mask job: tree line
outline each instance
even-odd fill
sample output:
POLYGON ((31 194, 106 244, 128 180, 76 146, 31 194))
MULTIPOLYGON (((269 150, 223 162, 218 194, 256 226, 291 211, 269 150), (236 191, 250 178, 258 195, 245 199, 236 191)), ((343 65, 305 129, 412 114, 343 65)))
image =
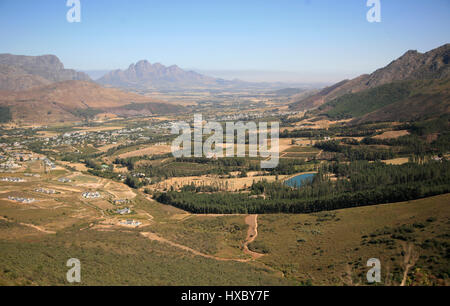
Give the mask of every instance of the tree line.
POLYGON ((379 162, 373 163, 359 161, 346 164, 332 163, 321 167, 318 174, 310 182, 306 182, 299 188, 292 188, 280 182, 271 182, 264 181, 252 184, 250 194, 238 193, 197 193, 191 190, 179 192, 172 191, 156 194, 156 200, 162 203, 171 205, 195 213, 306 213, 388 203, 412 200, 450 192, 450 162, 446 161, 438 162, 433 161, 422 164, 388 165, 379 162), (337 180, 331 180, 330 175, 336 176, 337 180))

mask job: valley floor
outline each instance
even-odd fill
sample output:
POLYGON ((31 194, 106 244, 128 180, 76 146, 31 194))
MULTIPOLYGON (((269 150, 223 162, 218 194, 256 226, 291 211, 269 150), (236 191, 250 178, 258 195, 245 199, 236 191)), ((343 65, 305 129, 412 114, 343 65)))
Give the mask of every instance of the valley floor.
MULTIPOLYGON (((109 202, 104 200, 83 200, 79 194, 86 186, 95 184, 103 196, 112 186, 109 180, 83 175, 57 172, 26 183, 1 183, 0 188, 0 283, 4 285, 65 285, 66 261, 70 258, 78 258, 82 264, 82 285, 341 285, 365 284, 366 263, 369 258, 379 258, 382 264, 383 284, 399 284, 403 281, 407 252, 412 249, 414 262, 407 274, 407 284, 448 284, 448 237, 450 233, 450 194, 408 202, 355 208, 313 214, 235 215, 194 215, 172 207, 160 204, 138 192, 131 205, 134 213, 130 216, 119 216, 112 214, 109 202), (32 195, 36 185, 42 185, 60 190, 61 194, 54 195, 49 199, 30 204, 19 204, 4 199, 7 194, 32 195), (142 224, 137 227, 121 226, 120 219, 139 220, 142 224), (75 180, 69 188, 55 180, 63 175, 75 180)), ((131 192, 125 185, 118 184, 110 194, 131 192)))

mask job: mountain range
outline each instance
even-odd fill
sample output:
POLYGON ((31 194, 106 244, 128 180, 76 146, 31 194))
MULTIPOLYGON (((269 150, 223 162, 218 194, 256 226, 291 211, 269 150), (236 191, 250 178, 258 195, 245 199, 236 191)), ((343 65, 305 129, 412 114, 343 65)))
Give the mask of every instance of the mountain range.
POLYGON ((450 111, 450 96, 449 91, 450 81, 450 43, 425 53, 420 53, 416 51, 408 51, 402 56, 385 67, 377 70, 371 74, 362 75, 352 80, 345 80, 328 87, 313 95, 293 102, 289 107, 293 110, 314 110, 313 113, 320 115, 325 115, 333 119, 339 119, 354 118, 353 122, 359 122, 403 120, 413 120, 420 117, 433 116, 450 111))
POLYGON ((16 91, 27 90, 36 87, 48 85, 55 82, 67 81, 71 80, 88 81, 92 80, 87 74, 70 69, 65 69, 63 64, 55 55, 31 56, 27 56, 7 54, 0 54, 0 90, 7 90, 16 91))
POLYGON ((193 71, 186 71, 174 65, 168 67, 158 63, 152 64, 146 60, 141 60, 135 64, 131 64, 126 70, 116 70, 109 72, 101 78, 97 80, 98 83, 106 86, 137 89, 162 89, 181 88, 230 85, 237 81, 230 81, 209 77, 193 71))
POLYGON ((8 116, 2 116, 2 121, 12 121, 27 124, 38 124, 55 123, 69 121, 78 121, 88 119, 99 113, 111 113, 123 116, 128 116, 175 113, 183 109, 183 107, 162 101, 158 101, 150 97, 122 91, 115 88, 106 88, 93 82, 87 74, 70 69, 65 69, 63 64, 55 55, 27 56, 7 54, 0 54, 0 108, 8 116))
POLYGON ((313 96, 294 102, 291 106, 292 109, 299 110, 306 110, 318 107, 323 104, 344 95, 359 92, 397 81, 412 80, 437 79, 442 79, 450 76, 449 57, 450 59, 450 44, 447 44, 425 53, 410 50, 402 56, 385 67, 377 70, 371 74, 365 74, 351 80, 344 80, 331 86, 327 87, 313 96))
MULTIPOLYGON (((191 88, 216 86, 222 89, 244 83, 240 81, 227 81, 210 77, 191 71, 186 71, 176 66, 167 67, 158 63, 152 64, 144 60, 130 66, 125 70, 117 70, 109 72, 94 83, 86 73, 64 68, 62 63, 55 55, 33 56, 26 56, 7 54, 0 54, 0 107, 10 120, 26 123, 49 123, 65 121, 77 121, 89 118, 96 114, 104 112, 127 116, 174 113, 185 110, 181 106, 110 87, 131 89, 191 88)), ((450 112, 450 43, 425 53, 409 51, 383 68, 377 70, 371 74, 362 75, 352 80, 345 80, 316 92, 306 91, 302 89, 288 88, 273 93, 294 97, 294 101, 290 106, 290 110, 309 110, 315 115, 326 116, 332 119, 343 119, 352 118, 352 122, 411 120, 450 112)))

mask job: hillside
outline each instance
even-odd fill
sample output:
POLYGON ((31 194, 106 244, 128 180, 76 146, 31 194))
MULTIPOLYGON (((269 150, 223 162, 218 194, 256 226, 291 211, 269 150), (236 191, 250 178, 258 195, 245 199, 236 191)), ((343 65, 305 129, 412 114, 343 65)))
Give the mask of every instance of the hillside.
POLYGON ((17 67, 0 64, 0 90, 5 90, 18 91, 30 89, 34 87, 38 87, 47 85, 52 83, 50 81, 38 75, 29 74, 22 69, 17 67))
POLYGON ((167 67, 158 63, 152 64, 145 60, 141 60, 135 64, 131 64, 127 70, 115 70, 108 73, 101 78, 97 80, 98 83, 109 86, 125 88, 144 89, 187 87, 204 86, 208 86, 224 84, 228 82, 223 80, 205 76, 193 71, 186 71, 175 65, 167 67))
POLYGON ((90 79, 87 74, 70 69, 65 69, 59 58, 53 55, 33 56, 27 56, 7 54, 0 54, 0 90, 18 91, 30 89, 36 87, 48 85, 52 83, 57 82, 72 80, 89 81, 90 79))
POLYGON ((357 93, 344 95, 320 106, 314 113, 321 115, 325 115, 331 119, 341 119, 356 118, 351 123, 359 123, 377 121, 392 121, 422 119, 431 116, 436 116, 450 112, 450 79, 442 80, 412 81, 395 82, 387 84, 357 93))
POLYGON ((352 120, 352 124, 381 121, 399 121, 425 119, 431 117, 436 117, 441 115, 450 113, 450 79, 445 79, 447 80, 416 82, 412 83, 418 87, 413 89, 409 97, 387 105, 374 111, 352 120))
POLYGON ((383 85, 398 81, 411 80, 442 79, 450 77, 450 68, 449 64, 450 54, 450 44, 447 44, 425 53, 420 53, 416 51, 408 51, 402 56, 385 67, 378 70, 370 74, 362 75, 352 80, 345 80, 329 87, 314 95, 305 99, 298 100, 291 104, 291 109, 296 110, 306 110, 316 108, 335 99, 347 94, 357 93, 383 85))
POLYGON ((84 118, 88 114, 100 113, 107 110, 120 112, 123 107, 137 103, 141 103, 146 106, 140 110, 146 114, 159 113, 173 113, 182 109, 181 107, 163 102, 156 101, 151 98, 136 94, 123 92, 117 89, 105 88, 97 84, 91 82, 77 81, 66 81, 52 84, 42 87, 20 92, 10 92, 6 91, 0 92, 0 106, 9 108, 13 121, 17 121, 29 123, 51 123, 65 121, 76 121, 84 118))
POLYGON ((308 90, 304 88, 284 88, 282 89, 277 90, 268 92, 270 93, 279 96, 293 96, 298 95, 303 93, 308 90))
POLYGON ((359 123, 381 121, 390 121, 424 119, 428 117, 437 116, 446 113, 450 113, 450 79, 442 80, 408 81, 389 83, 375 88, 352 94, 347 94, 326 103, 313 112, 318 115, 325 115, 329 118, 335 120, 354 118, 351 123, 359 123))

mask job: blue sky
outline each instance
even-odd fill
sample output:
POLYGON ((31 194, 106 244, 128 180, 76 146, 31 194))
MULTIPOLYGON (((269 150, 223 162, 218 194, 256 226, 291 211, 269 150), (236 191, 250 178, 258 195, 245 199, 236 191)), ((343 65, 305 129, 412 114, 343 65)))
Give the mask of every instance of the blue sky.
POLYGON ((410 49, 415 49, 423 52, 450 42, 450 0, 381 0, 382 10, 382 23, 369 23, 366 19, 366 0, 258 0, 211 0, 207 1, 193 0, 131 0, 127 1, 111 0, 81 0, 81 23, 68 23, 66 19, 66 0, 0 0, 0 53, 9 53, 29 55, 55 54, 63 61, 66 67, 85 70, 126 68, 131 63, 143 59, 168 65, 176 64, 181 67, 206 71, 218 70, 243 71, 283 71, 292 75, 301 76, 302 80, 328 81, 370 72, 388 63, 410 49))

